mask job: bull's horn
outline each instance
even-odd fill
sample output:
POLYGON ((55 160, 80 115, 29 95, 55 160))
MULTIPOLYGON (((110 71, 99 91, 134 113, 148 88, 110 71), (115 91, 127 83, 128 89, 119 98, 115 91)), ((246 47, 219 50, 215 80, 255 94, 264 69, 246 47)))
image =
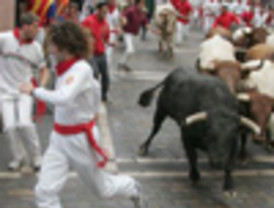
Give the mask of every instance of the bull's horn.
POLYGON ((260 135, 261 133, 261 128, 254 122, 248 118, 241 116, 240 120, 243 125, 252 130, 255 134, 260 135))
POLYGON ((207 119, 207 113, 205 112, 200 112, 193 114, 187 117, 185 121, 186 121, 186 125, 190 125, 197 122, 203 121, 207 119))
POLYGON ((238 93, 237 95, 237 99, 240 101, 245 102, 249 102, 251 99, 249 94, 247 93, 238 93))
POLYGON ((252 60, 250 61, 249 61, 245 63, 244 62, 241 66, 242 70, 253 70, 260 69, 263 65, 264 61, 262 60, 252 60))

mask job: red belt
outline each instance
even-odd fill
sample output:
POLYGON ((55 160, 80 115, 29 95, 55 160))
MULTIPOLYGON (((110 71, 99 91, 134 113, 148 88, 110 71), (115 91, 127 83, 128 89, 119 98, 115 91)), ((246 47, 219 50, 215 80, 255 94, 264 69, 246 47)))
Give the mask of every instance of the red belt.
MULTIPOLYGON (((43 117, 43 115, 45 115, 47 108, 46 103, 38 99, 36 99, 36 109, 34 117, 34 121, 35 120, 39 122, 41 122, 43 117)), ((38 85, 37 81, 33 78, 32 77, 31 81, 34 87, 38 87, 38 85)))
POLYGON ((56 123, 54 125, 54 130, 58 133, 64 135, 70 135, 82 133, 84 132, 85 133, 90 144, 94 149, 103 159, 102 161, 98 161, 96 166, 103 169, 108 161, 108 157, 105 151, 100 147, 96 141, 92 132, 92 130, 95 125, 95 120, 94 120, 88 123, 72 125, 64 125, 66 126, 56 123))
POLYGON ((118 34, 118 30, 114 29, 109 31, 111 32, 110 33, 118 34))

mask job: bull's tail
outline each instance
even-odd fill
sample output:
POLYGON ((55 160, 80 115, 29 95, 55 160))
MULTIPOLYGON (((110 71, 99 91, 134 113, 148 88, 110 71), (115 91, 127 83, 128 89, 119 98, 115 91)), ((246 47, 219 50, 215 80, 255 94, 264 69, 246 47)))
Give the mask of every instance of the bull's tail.
POLYGON ((154 87, 144 91, 145 92, 142 92, 139 98, 139 99, 138 103, 143 107, 147 107, 151 104, 155 91, 164 84, 164 81, 160 83, 155 86, 154 87))

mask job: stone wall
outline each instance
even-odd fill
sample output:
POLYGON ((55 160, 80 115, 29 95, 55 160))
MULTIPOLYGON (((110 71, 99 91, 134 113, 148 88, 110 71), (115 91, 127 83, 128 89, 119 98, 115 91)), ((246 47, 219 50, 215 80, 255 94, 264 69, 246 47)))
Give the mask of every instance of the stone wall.
POLYGON ((15 15, 15 0, 0 0, 0 31, 11 29, 14 27, 15 15))

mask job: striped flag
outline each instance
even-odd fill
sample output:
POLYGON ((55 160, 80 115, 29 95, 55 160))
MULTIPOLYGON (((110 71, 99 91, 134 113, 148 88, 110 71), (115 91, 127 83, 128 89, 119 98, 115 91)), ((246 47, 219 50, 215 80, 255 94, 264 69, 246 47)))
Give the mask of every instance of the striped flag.
POLYGON ((57 9, 57 5, 56 0, 30 0, 29 11, 32 12, 38 16, 40 17, 41 23, 46 23, 48 22, 55 17, 56 9, 57 9))

